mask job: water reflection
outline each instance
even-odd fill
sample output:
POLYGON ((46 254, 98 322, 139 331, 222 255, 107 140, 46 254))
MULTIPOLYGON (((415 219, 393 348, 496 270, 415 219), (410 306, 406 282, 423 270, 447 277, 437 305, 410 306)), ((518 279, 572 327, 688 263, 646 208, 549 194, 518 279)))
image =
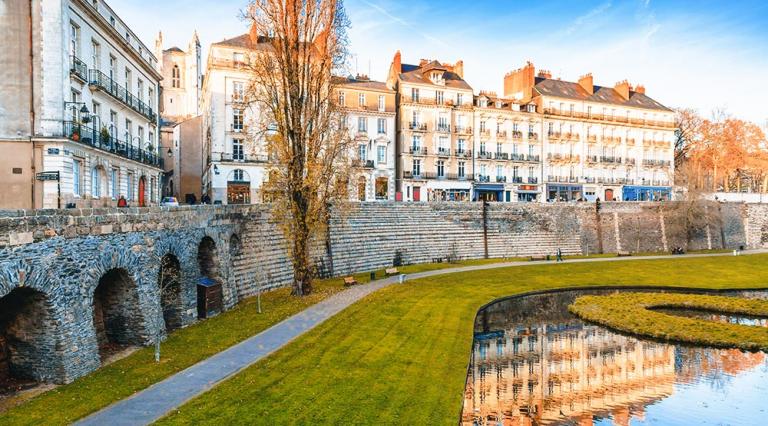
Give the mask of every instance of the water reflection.
POLYGON ((603 291, 569 291, 506 300, 487 307, 478 315, 461 421, 466 425, 611 424, 689 424, 718 421, 734 424, 754 424, 767 413, 766 403, 755 395, 765 394, 768 379, 768 366, 764 353, 747 353, 740 351, 677 346, 628 337, 582 322, 567 312, 566 306, 579 295, 607 293, 603 291))
POLYGON ((768 327, 768 318, 765 317, 742 315, 715 313, 713 312, 693 309, 673 308, 659 308, 653 310, 671 315, 681 316, 691 318, 704 319, 717 322, 753 326, 768 327))

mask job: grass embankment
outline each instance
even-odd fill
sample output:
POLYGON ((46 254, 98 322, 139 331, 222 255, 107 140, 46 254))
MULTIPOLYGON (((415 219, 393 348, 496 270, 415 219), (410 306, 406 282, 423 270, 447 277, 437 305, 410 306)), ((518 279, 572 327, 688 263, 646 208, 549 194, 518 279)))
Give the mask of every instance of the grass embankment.
POLYGON ((479 307, 497 298, 533 290, 603 284, 689 286, 708 288, 743 288, 768 286, 768 254, 735 257, 683 258, 657 260, 631 260, 619 262, 536 265, 532 263, 523 266, 453 274, 410 281, 403 285, 395 285, 374 293, 343 311, 267 358, 183 406, 160 423, 176 424, 456 424, 461 408, 466 371, 472 340, 474 318, 479 307))
MULTIPOLYGON (((262 293, 262 314, 258 314, 256 299, 250 298, 242 301, 233 309, 213 318, 174 332, 162 345, 161 363, 154 363, 154 348, 143 348, 70 384, 54 388, 27 401, 24 395, 5 401, 4 406, 20 405, 0 414, 0 424, 67 424, 124 398, 260 332, 343 289, 343 283, 341 277, 316 281, 314 294, 304 298, 290 297, 290 289, 284 288, 262 293)), ((409 265, 398 268, 402 273, 412 273, 445 268, 499 262, 504 259, 465 260, 454 264, 444 263, 409 265)), ((370 281, 370 271, 354 275, 359 282, 364 283, 370 281)), ((376 271, 376 278, 383 278, 384 269, 376 271)))
POLYGON ((683 294, 626 293, 600 296, 583 296, 576 299, 569 309, 574 314, 586 320, 628 333, 647 336, 667 341, 676 341, 709 346, 768 351, 768 330, 760 327, 716 322, 667 314, 654 311, 653 308, 679 308, 755 316, 768 316, 768 301, 709 295, 683 294))

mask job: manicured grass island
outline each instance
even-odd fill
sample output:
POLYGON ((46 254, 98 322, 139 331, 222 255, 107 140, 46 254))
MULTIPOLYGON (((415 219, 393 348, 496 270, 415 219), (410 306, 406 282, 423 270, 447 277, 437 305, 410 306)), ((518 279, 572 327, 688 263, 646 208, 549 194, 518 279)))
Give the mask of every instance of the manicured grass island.
POLYGON ((751 316, 768 317, 768 300, 757 300, 734 297, 694 294, 650 293, 621 293, 601 296, 584 296, 577 298, 568 310, 581 318, 619 331, 668 341, 689 343, 698 345, 741 349, 751 351, 757 350, 768 351, 768 332, 765 328, 746 325, 717 322, 658 312, 653 309, 666 308, 681 309, 751 316))
POLYGON ((479 308, 495 299, 534 290, 599 285, 640 285, 715 288, 768 288, 768 254, 755 255, 662 259, 636 259, 618 262, 547 264, 526 263, 520 266, 459 273, 413 280, 375 292, 289 344, 281 350, 189 402, 159 422, 168 424, 456 424, 459 416, 472 341, 474 318, 479 308))

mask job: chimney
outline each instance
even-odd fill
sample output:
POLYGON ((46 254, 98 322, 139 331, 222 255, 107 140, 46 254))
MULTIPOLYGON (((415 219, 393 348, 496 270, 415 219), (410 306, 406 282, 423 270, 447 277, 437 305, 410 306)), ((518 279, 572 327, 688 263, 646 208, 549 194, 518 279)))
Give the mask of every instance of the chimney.
POLYGON ((394 71, 398 74, 402 72, 401 51, 397 50, 394 57, 393 61, 393 65, 394 71))
POLYGON ((552 77, 551 72, 547 70, 543 70, 543 69, 539 71, 538 76, 538 77, 546 79, 551 79, 552 77))
POLYGON ((627 80, 623 80, 615 84, 614 90, 625 100, 629 100, 629 96, 630 86, 627 80))
POLYGON ((425 59, 421 58, 419 63, 419 67, 422 67, 429 63, 430 61, 429 59, 425 59))
POLYGON ((530 100, 533 95, 533 88, 535 84, 535 67, 529 60, 525 66, 516 70, 507 73, 504 77, 504 97, 509 97, 526 102, 530 100))
POLYGON ((594 90, 593 77, 591 73, 587 73, 579 78, 578 83, 585 91, 591 95, 594 94, 594 90))
POLYGON ((459 60, 454 64, 453 69, 453 71, 458 77, 462 79, 464 78, 463 65, 463 60, 459 60))
POLYGON ((645 88, 643 85, 639 84, 635 87, 635 91, 636 93, 645 94, 645 88))

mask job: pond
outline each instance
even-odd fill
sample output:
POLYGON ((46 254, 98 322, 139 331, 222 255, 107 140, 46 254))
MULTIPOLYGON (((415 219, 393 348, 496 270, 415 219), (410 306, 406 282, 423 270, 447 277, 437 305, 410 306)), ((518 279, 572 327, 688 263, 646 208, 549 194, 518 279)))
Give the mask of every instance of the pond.
MULTIPOLYGON (((746 425, 764 424, 768 414, 768 358, 765 353, 670 344, 628 336, 580 320, 567 311, 567 307, 577 296, 612 293, 618 290, 574 290, 537 294, 506 299, 489 305, 478 313, 461 417, 462 425, 498 425, 611 424, 628 425, 658 424, 671 425, 720 424, 746 425)), ((725 316, 703 312, 683 312, 677 310, 669 314, 703 317, 716 321, 728 321, 765 326, 765 319, 725 316)), ((746 291, 725 294, 768 299, 768 291, 746 291)))

